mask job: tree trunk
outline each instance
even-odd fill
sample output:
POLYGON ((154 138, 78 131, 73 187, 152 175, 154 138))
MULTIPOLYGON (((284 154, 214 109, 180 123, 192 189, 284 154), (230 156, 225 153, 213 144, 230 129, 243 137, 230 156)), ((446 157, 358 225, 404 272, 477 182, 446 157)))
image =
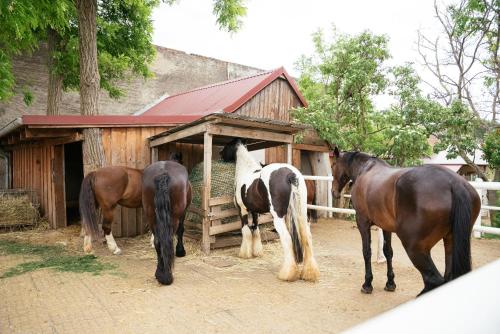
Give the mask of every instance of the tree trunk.
POLYGON ((459 153, 458 151, 460 157, 462 157, 465 162, 470 166, 473 168, 476 173, 482 180, 486 182, 490 181, 484 172, 468 157, 466 153, 460 150, 459 153))
POLYGON ((54 30, 49 27, 47 30, 48 44, 48 64, 47 62, 49 77, 48 83, 47 102, 47 115, 60 115, 59 108, 62 96, 63 77, 57 73, 54 68, 55 62, 53 58, 54 52, 58 51, 60 47, 61 39, 60 35, 54 30))
MULTIPOLYGON (((76 0, 76 5, 78 13, 79 39, 80 69, 80 110, 82 115, 98 115, 98 105, 100 82, 100 78, 98 69, 97 52, 96 20, 97 0, 76 0)), ((105 159, 102 144, 101 130, 98 128, 84 130, 83 156, 84 170, 85 175, 89 172, 105 165, 105 159)))

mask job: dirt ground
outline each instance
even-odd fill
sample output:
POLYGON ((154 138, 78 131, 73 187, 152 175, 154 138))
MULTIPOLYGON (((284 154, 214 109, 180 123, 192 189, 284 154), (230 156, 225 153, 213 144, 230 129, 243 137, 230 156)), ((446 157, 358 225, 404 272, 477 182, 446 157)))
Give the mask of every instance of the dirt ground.
MULTIPOLYGON (((313 238, 317 260, 322 274, 320 282, 315 284, 300 281, 288 283, 277 280, 281 257, 281 249, 278 240, 264 244, 265 255, 259 259, 243 260, 237 257, 237 248, 213 251, 210 256, 203 256, 195 243, 187 243, 188 256, 176 260, 174 285, 168 287, 159 285, 154 278, 156 256, 147 236, 117 239, 124 253, 119 256, 110 255, 104 245, 95 245, 95 254, 104 261, 118 265, 117 272, 99 275, 57 272, 44 269, 9 278, 0 279, 0 333, 227 333, 292 333, 296 332, 333 333, 341 331, 414 298, 423 287, 420 276, 407 257, 397 237, 393 238, 394 252, 394 267, 397 289, 394 293, 384 291, 386 265, 374 263, 373 295, 362 295, 360 289, 364 275, 360 236, 352 221, 322 220, 312 226, 313 238)), ((77 226, 55 231, 6 233, 0 237, 43 244, 62 244, 71 252, 81 253, 82 240, 77 226)), ((500 257, 500 240, 472 240, 473 268, 479 267, 500 257)), ((19 255, 0 255, 0 273, 27 259, 19 255)), ((436 245, 433 254, 439 269, 444 270, 443 245, 436 245)), ((373 242, 373 254, 377 253, 373 242)))

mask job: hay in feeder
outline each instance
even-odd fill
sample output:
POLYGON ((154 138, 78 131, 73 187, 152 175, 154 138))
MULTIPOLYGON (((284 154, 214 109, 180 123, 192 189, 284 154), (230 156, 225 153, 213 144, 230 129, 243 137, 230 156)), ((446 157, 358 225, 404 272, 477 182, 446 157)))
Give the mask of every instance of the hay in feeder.
MULTIPOLYGON (((234 196, 234 186, 235 170, 236 164, 223 162, 221 159, 216 161, 212 161, 211 176, 211 197, 234 196)), ((192 186, 192 191, 193 197, 191 206, 195 208, 201 209, 203 181, 203 162, 196 165, 192 170, 189 176, 189 180, 192 186)), ((201 216, 192 212, 188 212, 186 219, 192 223, 201 224, 202 220, 201 216)), ((221 209, 231 208, 234 204, 228 204, 221 209)))
POLYGON ((0 227, 6 227, 26 225, 34 225, 39 217, 37 205, 33 204, 28 193, 10 191, 12 192, 0 192, 0 227))

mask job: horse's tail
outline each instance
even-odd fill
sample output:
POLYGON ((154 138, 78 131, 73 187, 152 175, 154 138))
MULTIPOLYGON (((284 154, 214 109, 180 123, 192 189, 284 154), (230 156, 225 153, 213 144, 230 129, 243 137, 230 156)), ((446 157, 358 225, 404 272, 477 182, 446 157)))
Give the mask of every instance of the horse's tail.
POLYGON ((165 273, 164 279, 159 280, 162 284, 169 285, 173 282, 172 270, 174 262, 174 239, 173 241, 174 232, 170 216, 171 206, 170 202, 169 185, 170 177, 165 173, 156 176, 154 180, 155 188, 155 197, 154 197, 156 217, 155 232, 155 240, 158 240, 165 273))
POLYGON ((300 233, 302 229, 300 225, 303 224, 307 224, 307 214, 304 220, 304 212, 302 212, 303 203, 302 202, 303 200, 299 190, 299 181, 295 174, 289 174, 287 180, 291 187, 290 201, 288 213, 290 218, 288 227, 291 235, 295 259, 297 263, 303 263, 303 233, 300 233))
POLYGON ((450 215, 450 221, 453 237, 452 263, 451 278, 454 279, 471 271, 471 246, 470 248, 471 230, 472 204, 470 196, 463 184, 457 182, 452 184, 451 192, 452 194, 452 203, 450 215))
POLYGON ((93 239, 98 239, 100 235, 99 230, 98 221, 99 214, 98 216, 97 205, 96 200, 93 188, 95 177, 95 172, 91 172, 83 179, 79 196, 79 207, 81 216, 82 226, 84 228, 86 235, 90 235, 93 239))

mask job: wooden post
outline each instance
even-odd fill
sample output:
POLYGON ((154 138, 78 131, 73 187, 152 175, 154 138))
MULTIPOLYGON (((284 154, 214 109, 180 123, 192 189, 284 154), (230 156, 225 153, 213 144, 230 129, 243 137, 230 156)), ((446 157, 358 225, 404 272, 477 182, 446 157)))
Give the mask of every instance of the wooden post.
POLYGON ((203 252, 208 255, 210 252, 210 237, 209 233, 210 227, 209 210, 209 202, 211 195, 211 172, 212 150, 212 135, 205 131, 204 136, 204 152, 203 171, 202 204, 203 215, 202 236, 202 243, 201 247, 203 252))
POLYGON ((157 162, 158 160, 158 147, 156 146, 151 148, 151 163, 157 162))
POLYGON ((289 143, 287 145, 287 163, 291 165, 292 163, 292 153, 293 155, 292 145, 293 144, 289 143))

